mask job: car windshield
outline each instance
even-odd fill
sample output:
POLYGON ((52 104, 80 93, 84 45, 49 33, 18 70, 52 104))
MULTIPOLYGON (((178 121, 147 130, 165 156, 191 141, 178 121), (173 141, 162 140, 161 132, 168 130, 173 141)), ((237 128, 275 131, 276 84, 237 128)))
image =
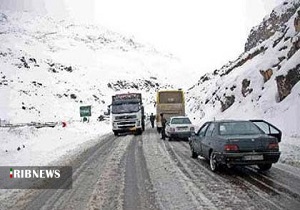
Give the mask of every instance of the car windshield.
POLYGON ((128 103, 124 104, 116 104, 112 105, 112 113, 115 114, 129 113, 134 112, 138 112, 140 107, 138 103, 128 103))
POLYGON ((250 135, 259 134, 263 134, 263 133, 256 125, 251 122, 223 122, 225 123, 220 123, 219 130, 220 135, 250 135))
POLYGON ((191 124, 191 120, 190 122, 189 118, 174 118, 171 120, 171 124, 191 124))

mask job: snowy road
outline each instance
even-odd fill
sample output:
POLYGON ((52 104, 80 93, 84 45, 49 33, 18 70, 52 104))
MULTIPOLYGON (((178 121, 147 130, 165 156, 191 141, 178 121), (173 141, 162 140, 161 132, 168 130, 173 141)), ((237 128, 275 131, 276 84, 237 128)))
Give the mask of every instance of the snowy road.
POLYGON ((124 209, 128 210, 137 209, 299 209, 300 203, 300 169, 283 164, 276 164, 269 172, 263 173, 257 171, 254 167, 240 168, 213 173, 209 169, 208 163, 200 158, 195 160, 190 157, 190 152, 188 142, 164 141, 160 140, 156 130, 148 128, 141 136, 128 135, 116 137, 112 135, 105 136, 94 146, 86 150, 70 162, 73 167, 73 190, 24 190, 12 207, 6 206, 10 209, 124 209))

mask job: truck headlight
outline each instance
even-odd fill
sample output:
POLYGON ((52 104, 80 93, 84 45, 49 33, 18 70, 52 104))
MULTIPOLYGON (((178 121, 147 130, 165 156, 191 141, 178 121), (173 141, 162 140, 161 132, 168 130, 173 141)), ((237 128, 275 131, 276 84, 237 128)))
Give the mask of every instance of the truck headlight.
POLYGON ((117 127, 117 123, 114 122, 113 124, 113 128, 116 128, 117 127))

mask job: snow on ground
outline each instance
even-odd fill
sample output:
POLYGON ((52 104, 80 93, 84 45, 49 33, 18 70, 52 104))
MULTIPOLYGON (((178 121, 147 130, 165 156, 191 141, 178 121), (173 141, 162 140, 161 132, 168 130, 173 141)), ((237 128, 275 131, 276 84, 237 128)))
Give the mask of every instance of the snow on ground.
MULTIPOLYGON (((111 132, 111 124, 106 120, 101 122, 95 121, 91 121, 88 123, 73 121, 67 122, 67 126, 64 127, 60 124, 53 128, 47 127, 37 129, 37 128, 28 126, 12 128, 4 127, 0 127, 1 146, 0 149, 0 166, 34 166, 65 165, 77 155, 84 151, 88 148, 103 140, 103 136, 111 132)), ((14 200, 22 196, 25 190, 10 190, 0 189, 0 200, 6 205, 13 205, 14 200)))
POLYGON ((89 123, 75 122, 67 123, 66 128, 59 125, 53 128, 37 128, 26 126, 27 127, 9 128, 0 128, 1 143, 0 154, 0 166, 42 166, 54 164, 59 164, 60 160, 65 159, 91 146, 99 141, 100 137, 111 131, 111 126, 108 121, 96 122, 98 121, 89 123))

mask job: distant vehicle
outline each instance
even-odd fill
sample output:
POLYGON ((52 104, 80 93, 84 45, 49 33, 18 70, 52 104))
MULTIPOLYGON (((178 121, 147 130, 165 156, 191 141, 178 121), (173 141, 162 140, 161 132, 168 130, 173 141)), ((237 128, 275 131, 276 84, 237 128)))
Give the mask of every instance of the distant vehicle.
POLYGON ((278 144, 281 140, 282 133, 279 129, 267 122, 262 120, 242 121, 234 121, 229 120, 225 121, 219 121, 207 122, 200 128, 196 134, 192 135, 189 142, 192 153, 192 158, 196 158, 200 155, 209 160, 211 170, 216 171, 220 165, 227 165, 229 168, 236 165, 257 165, 260 170, 269 170, 272 166, 272 164, 277 162, 280 156, 279 148, 278 144))
POLYGON ((160 130, 162 126, 161 123, 160 114, 163 113, 165 118, 169 121, 170 117, 177 116, 184 116, 185 114, 185 107, 184 92, 181 90, 162 90, 157 92, 156 109, 156 121, 157 129, 160 130))
POLYGON ((191 122, 189 118, 184 116, 178 116, 176 117, 171 117, 169 122, 167 123, 166 128, 166 136, 170 139, 168 140, 179 139, 188 139, 191 135, 192 132, 194 132, 194 127, 191 122))
POLYGON ((142 101, 142 97, 141 93, 129 93, 125 94, 119 94, 112 96, 112 104, 110 105, 110 109, 113 133, 117 136, 119 133, 130 132, 137 134, 142 134, 145 128, 144 113, 144 109, 142 101))

